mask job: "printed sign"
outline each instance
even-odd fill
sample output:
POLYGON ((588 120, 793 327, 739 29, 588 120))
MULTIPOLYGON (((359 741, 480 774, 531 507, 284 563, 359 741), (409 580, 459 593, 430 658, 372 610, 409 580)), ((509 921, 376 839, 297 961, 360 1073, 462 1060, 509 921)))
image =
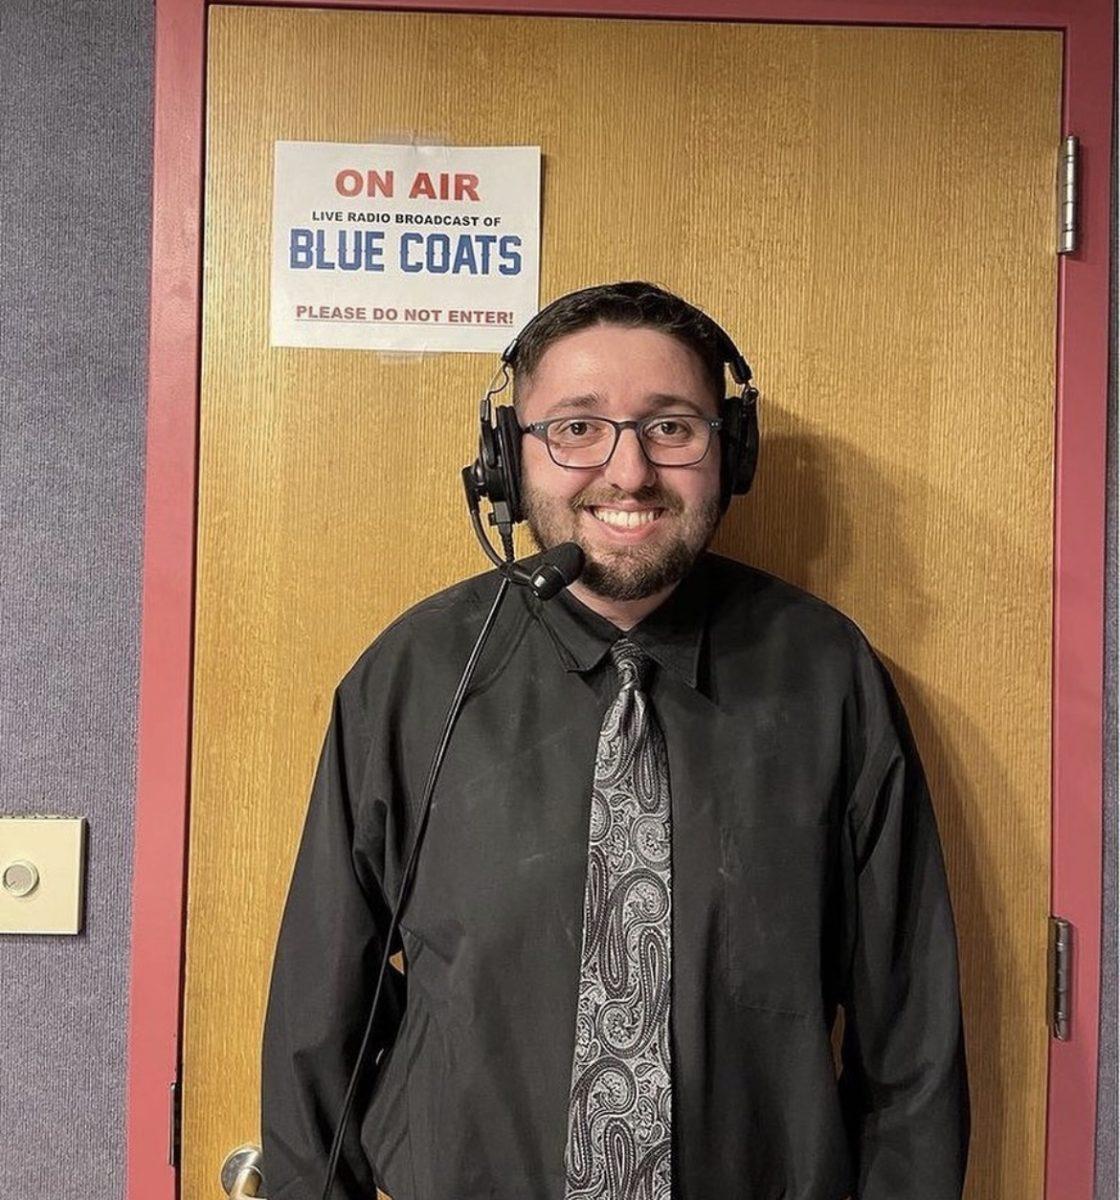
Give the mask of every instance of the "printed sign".
POLYGON ((389 350, 501 351, 537 310, 539 269, 540 147, 466 147, 278 141, 275 145, 271 295, 271 345, 389 350))

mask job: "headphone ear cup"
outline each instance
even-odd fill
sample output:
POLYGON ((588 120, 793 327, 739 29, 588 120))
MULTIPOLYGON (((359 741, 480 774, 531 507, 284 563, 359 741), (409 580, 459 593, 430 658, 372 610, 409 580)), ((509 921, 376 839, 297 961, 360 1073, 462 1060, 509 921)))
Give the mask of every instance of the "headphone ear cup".
POLYGON ((720 441, 720 510, 725 512, 731 500, 739 456, 741 410, 736 397, 727 397, 722 402, 720 408, 721 417, 723 422, 720 441))
POLYGON ((759 446, 759 435, 756 404, 757 392, 751 387, 746 394, 727 397, 720 408, 724 423, 721 451, 721 506, 726 510, 733 494, 746 494, 750 489, 757 465, 759 446))
POLYGON ((734 494, 745 494, 750 490, 757 468, 760 442, 757 403, 758 391, 753 388, 749 388, 746 395, 739 399, 738 406, 741 412, 740 433, 740 448, 733 488, 734 494))
POLYGON ((500 462, 495 429, 488 416, 484 416, 480 421, 479 436, 479 452, 472 469, 475 484, 480 495, 485 496, 492 504, 495 499, 501 500, 503 496, 497 495, 501 488, 501 476, 498 467, 500 462))
POLYGON ((521 504, 521 440, 523 436, 514 407, 510 405, 501 405, 495 411, 495 439, 498 456, 496 471, 500 472, 502 493, 507 503, 511 522, 516 523, 523 519, 521 504))

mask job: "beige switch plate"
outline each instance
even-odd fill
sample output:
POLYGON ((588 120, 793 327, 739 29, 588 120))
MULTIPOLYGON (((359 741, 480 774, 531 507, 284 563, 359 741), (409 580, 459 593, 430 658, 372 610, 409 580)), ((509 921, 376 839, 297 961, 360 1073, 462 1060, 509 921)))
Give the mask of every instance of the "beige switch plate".
MULTIPOLYGON (((50 816, 0 817, 0 933, 39 934, 78 934, 83 922, 87 819, 50 816), (16 863, 30 863, 39 877, 36 887, 20 897, 3 885, 6 869, 16 863)), ((27 872, 22 869, 18 875, 26 878, 27 872)))

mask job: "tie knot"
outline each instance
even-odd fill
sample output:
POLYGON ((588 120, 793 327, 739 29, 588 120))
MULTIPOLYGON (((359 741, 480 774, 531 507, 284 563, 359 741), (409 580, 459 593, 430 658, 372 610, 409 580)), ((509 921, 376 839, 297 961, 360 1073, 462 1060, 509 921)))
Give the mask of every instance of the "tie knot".
POLYGON ((630 686, 641 688, 648 679, 652 662, 649 656, 637 645, 625 638, 621 638, 610 647, 610 655, 619 674, 622 688, 630 686))

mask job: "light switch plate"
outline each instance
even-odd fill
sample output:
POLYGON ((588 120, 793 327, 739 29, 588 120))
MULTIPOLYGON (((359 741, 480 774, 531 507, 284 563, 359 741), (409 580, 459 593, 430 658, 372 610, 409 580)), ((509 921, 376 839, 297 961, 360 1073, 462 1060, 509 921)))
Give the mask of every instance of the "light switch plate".
POLYGON ((72 818, 53 816, 0 817, 0 933, 39 934, 78 934, 83 921, 87 822, 85 818, 72 818))

